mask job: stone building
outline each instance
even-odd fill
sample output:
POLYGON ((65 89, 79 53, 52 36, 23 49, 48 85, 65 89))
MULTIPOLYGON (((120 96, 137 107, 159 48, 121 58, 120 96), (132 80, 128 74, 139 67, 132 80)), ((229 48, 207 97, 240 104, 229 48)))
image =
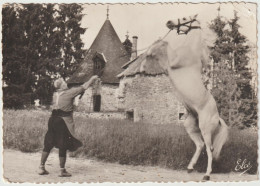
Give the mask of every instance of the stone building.
POLYGON ((132 53, 131 49, 132 45, 131 41, 127 37, 124 43, 121 42, 107 15, 107 18, 104 23, 99 32, 88 51, 85 58, 82 63, 77 70, 73 75, 68 81, 68 86, 76 86, 80 85, 89 80, 92 75, 97 75, 101 78, 102 84, 101 88, 98 91, 94 92, 91 88, 86 91, 79 102, 78 109, 80 111, 90 112, 95 111, 118 111, 118 104, 116 96, 116 91, 119 85, 119 80, 116 76, 123 71, 122 66, 129 61, 132 53))
POLYGON ((126 40, 122 43, 119 38, 110 21, 108 16, 88 51, 85 58, 77 70, 68 81, 68 86, 78 86, 89 80, 90 77, 95 74, 100 76, 102 82, 100 88, 95 90, 89 88, 83 95, 78 105, 78 111, 89 113, 94 116, 98 117, 107 113, 118 113, 121 117, 125 117, 134 121, 140 121, 155 124, 177 124, 183 121, 185 114, 185 109, 176 98, 173 92, 171 83, 164 72, 156 62, 148 62, 143 72, 140 68, 141 63, 147 60, 155 60, 144 53, 137 57, 137 43, 138 37, 134 36, 131 43, 127 33, 126 40), (103 112, 98 114, 97 112, 103 112))
POLYGON ((139 121, 146 122, 154 124, 181 124, 185 116, 186 111, 181 103, 177 99, 174 94, 173 88, 168 77, 166 75, 162 68, 159 65, 151 56, 147 56, 145 52, 135 59, 123 66, 125 69, 122 73, 117 76, 120 78, 120 83, 118 97, 120 101, 119 107, 126 112, 127 117, 135 121, 139 121), (146 60, 147 62, 145 68, 141 69, 141 64, 146 60))

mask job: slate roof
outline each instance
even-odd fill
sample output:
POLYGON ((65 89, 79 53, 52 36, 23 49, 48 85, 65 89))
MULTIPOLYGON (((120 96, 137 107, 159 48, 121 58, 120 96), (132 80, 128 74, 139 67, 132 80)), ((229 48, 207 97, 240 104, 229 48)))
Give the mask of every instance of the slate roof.
POLYGON ((104 59, 107 61, 105 67, 100 74, 100 77, 103 83, 107 83, 112 84, 119 83, 119 79, 116 76, 124 70, 120 67, 129 61, 129 57, 124 47, 114 29, 109 19, 107 19, 104 23, 97 36, 91 46, 85 58, 82 63, 77 70, 68 81, 68 84, 81 84, 87 81, 93 74, 92 63, 93 63, 92 59, 96 53, 102 54, 104 59))
POLYGON ((116 77, 120 78, 130 76, 135 76, 136 74, 140 74, 156 76, 157 75, 166 74, 166 72, 164 71, 156 60, 155 57, 148 55, 147 56, 147 52, 144 52, 135 59, 129 62, 122 66, 125 70, 116 77), (141 66, 143 66, 143 69, 141 69, 141 66))

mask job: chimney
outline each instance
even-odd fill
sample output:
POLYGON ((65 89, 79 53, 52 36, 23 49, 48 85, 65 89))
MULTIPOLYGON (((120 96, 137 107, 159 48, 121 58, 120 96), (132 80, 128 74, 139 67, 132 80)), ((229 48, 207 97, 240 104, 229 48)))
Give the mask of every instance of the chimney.
POLYGON ((132 50, 131 59, 132 60, 136 58, 137 56, 137 43, 138 37, 137 36, 133 36, 132 50))

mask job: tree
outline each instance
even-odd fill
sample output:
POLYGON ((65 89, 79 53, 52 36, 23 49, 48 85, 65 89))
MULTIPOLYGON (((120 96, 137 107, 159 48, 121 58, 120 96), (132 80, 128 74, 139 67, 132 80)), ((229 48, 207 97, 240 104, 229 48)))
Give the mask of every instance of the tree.
POLYGON ((247 44, 247 39, 239 32, 238 17, 236 12, 234 12, 234 18, 225 22, 221 16, 217 16, 211 23, 209 27, 212 31, 216 33, 217 37, 213 47, 211 49, 211 55, 214 61, 213 80, 213 86, 212 93, 216 99, 221 117, 231 125, 235 125, 241 127, 253 125, 256 125, 256 99, 252 97, 253 93, 252 92, 253 90, 250 85, 250 81, 252 77, 248 65, 249 60, 247 54, 249 48, 247 44))
POLYGON ((249 58, 248 58, 247 54, 249 50, 249 47, 247 43, 247 38, 238 31, 240 27, 238 23, 239 18, 236 11, 234 11, 234 18, 229 21, 228 23, 231 29, 232 30, 228 31, 228 36, 229 36, 231 40, 230 44, 232 49, 233 67, 235 72, 238 73, 239 78, 238 85, 241 91, 241 98, 244 99, 251 99, 252 97, 252 93, 253 89, 250 85, 250 80, 252 79, 252 75, 250 71, 248 66, 249 62, 249 58))
POLYGON ((132 50, 132 43, 129 39, 129 37, 128 33, 127 33, 125 41, 122 43, 124 47, 127 52, 127 57, 128 55, 129 59, 131 58, 132 50))
MULTIPOLYGON (((80 23, 83 15, 81 14, 82 8, 80 5, 72 4, 61 5, 51 4, 12 4, 4 7, 2 12, 3 26, 3 80, 5 85, 4 98, 4 105, 8 107, 11 105, 5 103, 10 102, 10 95, 21 97, 30 97, 32 102, 35 99, 40 99, 42 104, 49 104, 54 89, 50 86, 53 78, 60 76, 67 78, 73 73, 77 66, 82 60, 84 56, 83 44, 80 38, 81 34, 84 34, 85 29, 80 27, 80 23), (15 86, 17 90, 14 92, 15 86)), ((21 101, 23 106, 26 101, 21 101)), ((13 107, 17 107, 13 103, 13 107)))
POLYGON ((65 79, 69 77, 77 68, 79 63, 83 60, 83 57, 85 50, 81 49, 84 45, 80 37, 81 35, 85 33, 86 29, 82 28, 81 27, 81 20, 83 16, 81 13, 83 9, 81 5, 75 4, 62 4, 59 6, 58 13, 56 19, 58 26, 59 34, 61 42, 62 41, 61 45, 62 61, 61 65, 58 70, 59 70, 60 75, 65 79))
POLYGON ((29 73, 28 66, 27 56, 30 55, 28 48, 25 43, 26 38, 24 34, 22 33, 21 28, 23 28, 23 24, 22 19, 19 18, 21 12, 20 8, 16 5, 4 6, 2 11, 3 35, 3 63, 2 61, 4 88, 3 93, 4 103, 4 107, 11 107, 22 108, 23 104, 26 100, 22 97, 27 93, 32 91, 31 86, 28 86, 29 82, 34 80, 33 75, 29 73))

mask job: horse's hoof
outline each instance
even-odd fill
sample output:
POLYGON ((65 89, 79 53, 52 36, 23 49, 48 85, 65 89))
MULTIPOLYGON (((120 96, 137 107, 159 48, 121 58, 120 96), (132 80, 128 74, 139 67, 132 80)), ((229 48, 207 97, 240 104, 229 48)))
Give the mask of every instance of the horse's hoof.
POLYGON ((188 174, 189 173, 193 172, 194 169, 187 169, 188 174))
POLYGON ((205 175, 203 178, 203 181, 209 181, 210 180, 210 176, 205 175))

